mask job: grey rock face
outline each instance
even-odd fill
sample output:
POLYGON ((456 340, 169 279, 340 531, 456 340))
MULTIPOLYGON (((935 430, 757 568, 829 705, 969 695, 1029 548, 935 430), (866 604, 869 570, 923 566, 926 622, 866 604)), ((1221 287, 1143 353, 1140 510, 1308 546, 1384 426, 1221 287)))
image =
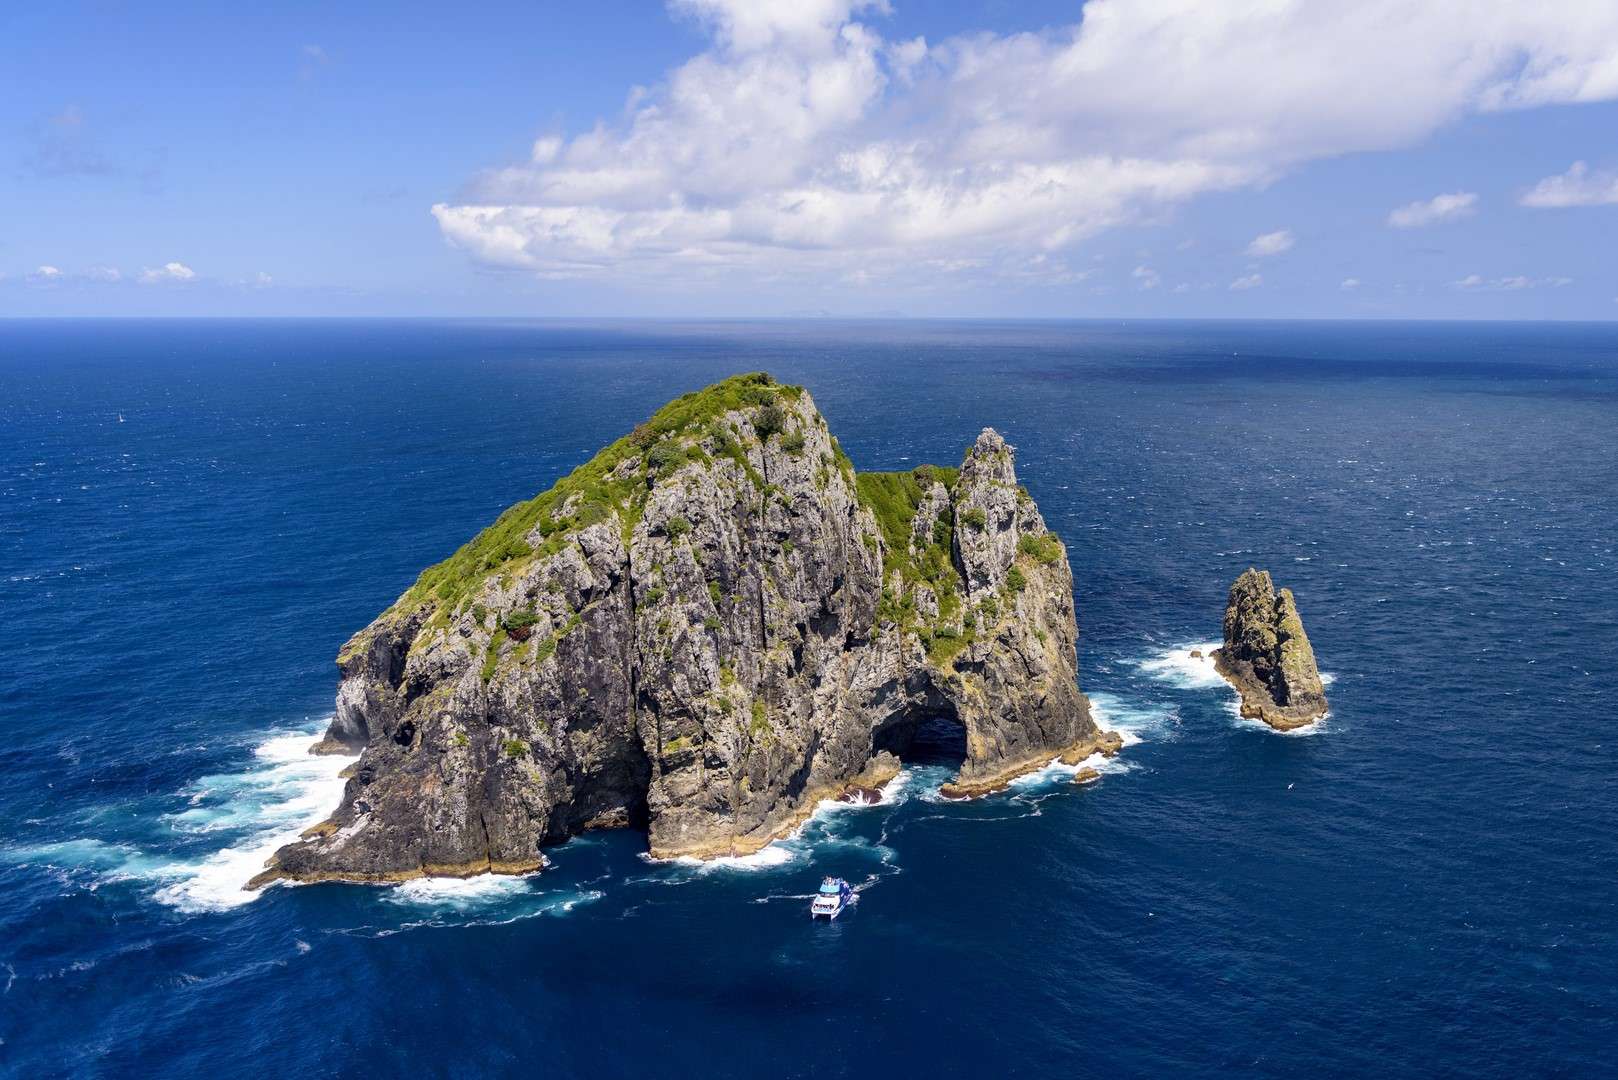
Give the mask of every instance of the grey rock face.
POLYGON ((1276 591, 1269 572, 1249 568, 1231 586, 1224 621, 1224 645, 1214 653, 1216 668, 1242 695, 1242 716, 1259 720, 1284 731, 1311 723, 1325 715, 1328 707, 1315 659, 1290 589, 1276 591))
POLYGON ((1017 544, 1026 524, 1035 533, 1045 532, 1043 523, 1029 501, 1027 511, 1020 515, 1012 448, 992 429, 985 429, 979 436, 962 466, 957 503, 962 527, 955 532, 957 555, 971 589, 978 592, 1002 588, 1017 553, 1017 544))
POLYGON ((542 849, 590 827, 645 827, 654 856, 742 854, 795 827, 821 799, 888 780, 921 721, 941 715, 964 726, 968 750, 955 793, 981 793, 1054 757, 1116 747, 1094 724, 1076 681, 1076 623, 1066 553, 1016 481, 1012 447, 986 429, 959 468, 856 476, 806 391, 743 375, 676 401, 547 493, 515 508, 421 581, 341 650, 337 712, 322 748, 362 752, 334 817, 278 853, 262 878, 394 880, 428 874, 529 871, 544 865, 542 849))

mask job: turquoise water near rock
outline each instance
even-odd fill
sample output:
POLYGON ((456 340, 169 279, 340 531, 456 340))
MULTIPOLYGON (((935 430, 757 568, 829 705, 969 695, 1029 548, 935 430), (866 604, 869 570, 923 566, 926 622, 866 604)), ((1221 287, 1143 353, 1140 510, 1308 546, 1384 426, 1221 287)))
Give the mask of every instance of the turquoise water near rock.
POLYGON ((1611 325, 937 322, 558 322, 426 321, 0 322, 0 1074, 22 1076, 394 1075, 701 1076, 1370 1074, 1601 1075, 1618 1049, 1618 743, 1611 735, 1618 649, 1618 328, 1611 325), (672 397, 742 370, 806 384, 859 469, 953 463, 985 424, 1019 447, 1019 473, 1070 550, 1079 616, 1081 685, 1132 743, 1094 785, 1053 769, 974 803, 940 801, 953 747, 943 731, 875 807, 828 810, 792 839, 733 865, 650 864, 635 833, 596 833, 552 851, 554 870, 534 878, 239 890, 270 848, 335 805, 342 762, 301 752, 330 713, 338 644, 508 504, 539 491, 672 397), (1225 588, 1250 564, 1295 589, 1334 707, 1318 726, 1285 737, 1235 717, 1232 693, 1188 652, 1218 638, 1225 588), (807 900, 824 873, 848 877, 861 901, 835 924, 810 924, 807 900))

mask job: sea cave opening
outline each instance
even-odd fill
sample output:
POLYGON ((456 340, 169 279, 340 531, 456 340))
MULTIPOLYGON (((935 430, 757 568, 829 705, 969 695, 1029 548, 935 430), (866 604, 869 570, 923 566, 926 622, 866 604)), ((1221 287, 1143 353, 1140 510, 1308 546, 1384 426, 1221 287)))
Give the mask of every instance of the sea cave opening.
POLYGON ((922 766, 944 766, 957 774, 967 758, 966 732, 953 707, 945 706, 930 708, 908 708, 896 713, 878 728, 873 737, 873 750, 890 752, 907 764, 922 766))

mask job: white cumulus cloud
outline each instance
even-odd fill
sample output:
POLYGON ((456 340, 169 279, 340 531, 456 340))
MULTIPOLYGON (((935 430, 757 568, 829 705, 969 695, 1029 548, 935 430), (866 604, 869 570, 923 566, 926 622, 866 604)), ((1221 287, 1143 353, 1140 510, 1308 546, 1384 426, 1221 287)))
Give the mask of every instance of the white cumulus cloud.
POLYGON ((1573 284, 1573 278, 1562 276, 1552 276, 1540 278, 1534 278, 1524 275, 1511 275, 1487 280, 1479 274, 1470 274, 1463 278, 1451 283, 1452 287, 1465 291, 1519 291, 1544 287, 1559 288, 1573 284))
POLYGON ((1618 204, 1618 172, 1591 172, 1585 162, 1579 161, 1573 164, 1566 173, 1544 178, 1520 198, 1521 205, 1536 208, 1560 208, 1618 204))
POLYGON ((1463 218, 1474 213, 1478 197, 1474 192, 1455 192, 1437 195, 1428 200, 1411 202, 1390 212, 1387 222, 1390 226, 1403 229, 1419 228, 1463 218))
POLYGON ((1138 266, 1132 271, 1131 275, 1141 289, 1148 290, 1157 288, 1162 281, 1157 271, 1145 265, 1138 266))
POLYGON ((1469 112, 1618 98, 1618 5, 1606 0, 1506 0, 1482 6, 1470 0, 1208 3, 1203 0, 1089 0, 1073 24, 1034 33, 977 33, 936 41, 888 41, 880 30, 886 3, 855 0, 671 0, 670 9, 705 28, 711 43, 648 90, 631 92, 623 117, 535 142, 528 159, 473 178, 467 199, 431 208, 445 238, 485 265, 559 276, 606 274, 708 282, 730 273, 818 276, 828 282, 928 274, 936 264, 971 265, 976 276, 1026 276, 1032 255, 1060 256, 1102 230, 1145 220, 1204 193, 1265 184, 1310 159, 1409 146, 1469 112))
POLYGON ((1362 283, 1359 279, 1352 277, 1348 277, 1343 280, 1340 285, 1340 289, 1346 291, 1351 291, 1359 288, 1362 283))
POLYGON ((1295 244, 1295 238, 1291 232, 1284 229, 1258 236, 1247 245, 1245 252, 1248 256, 1257 257, 1274 256, 1290 250, 1295 244))
POLYGON ((195 272, 183 263, 171 261, 158 268, 143 268, 138 278, 140 283, 145 284, 180 283, 192 281, 196 278, 195 272))
POLYGON ((1228 288, 1234 291, 1245 291, 1260 287, 1263 282, 1262 274, 1255 273, 1239 277, 1231 282, 1228 288))
POLYGON ((54 265, 45 264, 37 266, 30 276, 34 281, 56 281, 62 278, 62 271, 54 265))

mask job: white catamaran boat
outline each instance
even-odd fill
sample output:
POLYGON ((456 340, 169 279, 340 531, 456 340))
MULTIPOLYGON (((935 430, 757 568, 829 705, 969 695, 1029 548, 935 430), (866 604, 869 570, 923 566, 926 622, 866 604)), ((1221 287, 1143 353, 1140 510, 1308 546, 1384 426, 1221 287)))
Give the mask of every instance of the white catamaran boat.
POLYGON ((856 896, 848 882, 841 878, 826 876, 812 902, 810 912, 812 918, 823 918, 833 920, 855 901, 856 896))

